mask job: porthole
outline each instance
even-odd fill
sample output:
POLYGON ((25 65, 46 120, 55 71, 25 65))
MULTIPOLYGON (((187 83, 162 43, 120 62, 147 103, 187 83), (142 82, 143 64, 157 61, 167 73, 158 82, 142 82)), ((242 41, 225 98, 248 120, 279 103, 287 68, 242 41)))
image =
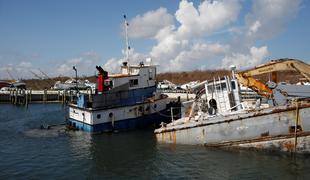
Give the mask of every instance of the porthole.
POLYGON ((101 114, 97 114, 97 119, 100 119, 101 118, 101 114))
POLYGON ((157 104, 154 104, 154 108, 156 109, 157 108, 157 104))
POLYGON ((111 111, 109 114, 110 119, 111 118, 113 117, 113 113, 111 111))

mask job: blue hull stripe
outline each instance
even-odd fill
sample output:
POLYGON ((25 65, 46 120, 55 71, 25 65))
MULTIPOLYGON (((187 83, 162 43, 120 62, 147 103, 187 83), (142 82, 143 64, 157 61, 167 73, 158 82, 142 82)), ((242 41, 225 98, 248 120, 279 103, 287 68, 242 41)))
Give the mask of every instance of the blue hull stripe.
MULTIPOLYGON (((89 132, 105 132, 115 130, 120 130, 141 129, 149 127, 153 125, 158 126, 162 122, 166 122, 166 123, 171 121, 171 118, 167 116, 163 116, 158 113, 154 113, 152 114, 143 116, 135 118, 123 120, 121 120, 114 122, 114 127, 113 127, 111 122, 104 123, 92 125, 88 124, 69 118, 67 123, 77 129, 89 132)), ((168 114, 167 111, 163 111, 160 113, 168 114)))

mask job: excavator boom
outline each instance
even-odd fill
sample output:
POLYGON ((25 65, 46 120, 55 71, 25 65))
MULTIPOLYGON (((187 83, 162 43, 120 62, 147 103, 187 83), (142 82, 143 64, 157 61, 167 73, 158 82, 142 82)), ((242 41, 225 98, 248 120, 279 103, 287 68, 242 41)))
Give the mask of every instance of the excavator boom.
POLYGON ((257 75, 279 71, 286 71, 290 70, 299 72, 301 74, 309 81, 310 81, 310 65, 298 60, 292 59, 281 59, 277 60, 274 60, 269 63, 257 66, 255 68, 240 72, 237 74, 241 73, 244 75, 242 76, 251 77, 257 75))
MULTIPOLYGON (((265 84, 255 79, 253 76, 268 73, 272 73, 279 71, 296 71, 303 75, 309 82, 310 80, 310 65, 298 60, 292 59, 281 59, 277 60, 274 60, 266 64, 260 65, 255 67, 255 68, 243 71, 238 72, 236 73, 236 77, 239 81, 242 84, 246 86, 251 88, 256 91, 260 94, 265 96, 269 96, 266 94, 271 94, 272 90, 265 84), (265 93, 260 93, 263 92, 265 93)), ((273 74, 273 79, 277 77, 273 74)))

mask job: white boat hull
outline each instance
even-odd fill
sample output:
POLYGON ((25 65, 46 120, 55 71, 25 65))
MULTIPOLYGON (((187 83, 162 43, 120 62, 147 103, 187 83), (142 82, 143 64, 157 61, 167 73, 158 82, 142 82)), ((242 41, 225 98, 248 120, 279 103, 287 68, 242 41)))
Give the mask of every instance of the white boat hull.
POLYGON ((167 98, 159 99, 152 102, 148 102, 127 106, 117 107, 113 108, 99 109, 80 108, 73 105, 69 106, 69 115, 68 124, 73 127, 80 130, 91 132, 102 132, 114 130, 125 130, 130 129, 143 128, 147 126, 155 124, 159 124, 160 122, 170 120, 169 114, 167 112, 167 98))
POLYGON ((172 125, 155 130, 156 137, 158 142, 166 143, 183 144, 200 145, 220 147, 249 147, 268 149, 277 148, 284 151, 291 151, 306 152, 310 153, 310 105, 308 104, 298 108, 298 123, 297 120, 297 116, 296 107, 292 106, 290 107, 282 106, 284 107, 271 108, 258 111, 213 118, 203 119, 199 121, 191 121, 184 123, 180 123, 176 125, 172 125), (297 131, 295 132, 295 126, 297 131))

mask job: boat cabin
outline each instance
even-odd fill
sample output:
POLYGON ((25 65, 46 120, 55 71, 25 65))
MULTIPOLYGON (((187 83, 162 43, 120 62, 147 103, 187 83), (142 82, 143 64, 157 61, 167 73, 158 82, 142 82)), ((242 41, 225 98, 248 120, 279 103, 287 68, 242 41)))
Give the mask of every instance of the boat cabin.
POLYGON ((230 79, 230 77, 226 76, 225 77, 217 80, 215 78, 213 81, 209 81, 205 84, 205 88, 206 98, 208 101, 209 113, 212 114, 220 113, 221 114, 234 111, 240 110, 243 106, 239 106, 241 102, 240 92, 240 88, 238 83, 236 79, 230 79))
POLYGON ((147 99, 153 96, 156 91, 156 66, 149 65, 145 65, 142 62, 138 65, 127 65, 127 63, 123 63, 123 66, 121 66, 121 73, 109 75, 108 72, 103 70, 101 66, 95 66, 98 71, 96 94, 93 95, 91 100, 84 99, 87 97, 80 97, 84 100, 79 101, 78 106, 81 107, 88 107, 98 109, 110 107, 122 106, 126 106, 143 102, 147 99))
POLYGON ((109 78, 113 86, 112 88, 122 87, 120 86, 128 85, 128 89, 134 89, 151 87, 156 85, 156 66, 149 65, 145 65, 142 62, 138 65, 127 65, 127 63, 123 63, 123 66, 121 66, 121 74, 115 74, 109 75, 109 78))

